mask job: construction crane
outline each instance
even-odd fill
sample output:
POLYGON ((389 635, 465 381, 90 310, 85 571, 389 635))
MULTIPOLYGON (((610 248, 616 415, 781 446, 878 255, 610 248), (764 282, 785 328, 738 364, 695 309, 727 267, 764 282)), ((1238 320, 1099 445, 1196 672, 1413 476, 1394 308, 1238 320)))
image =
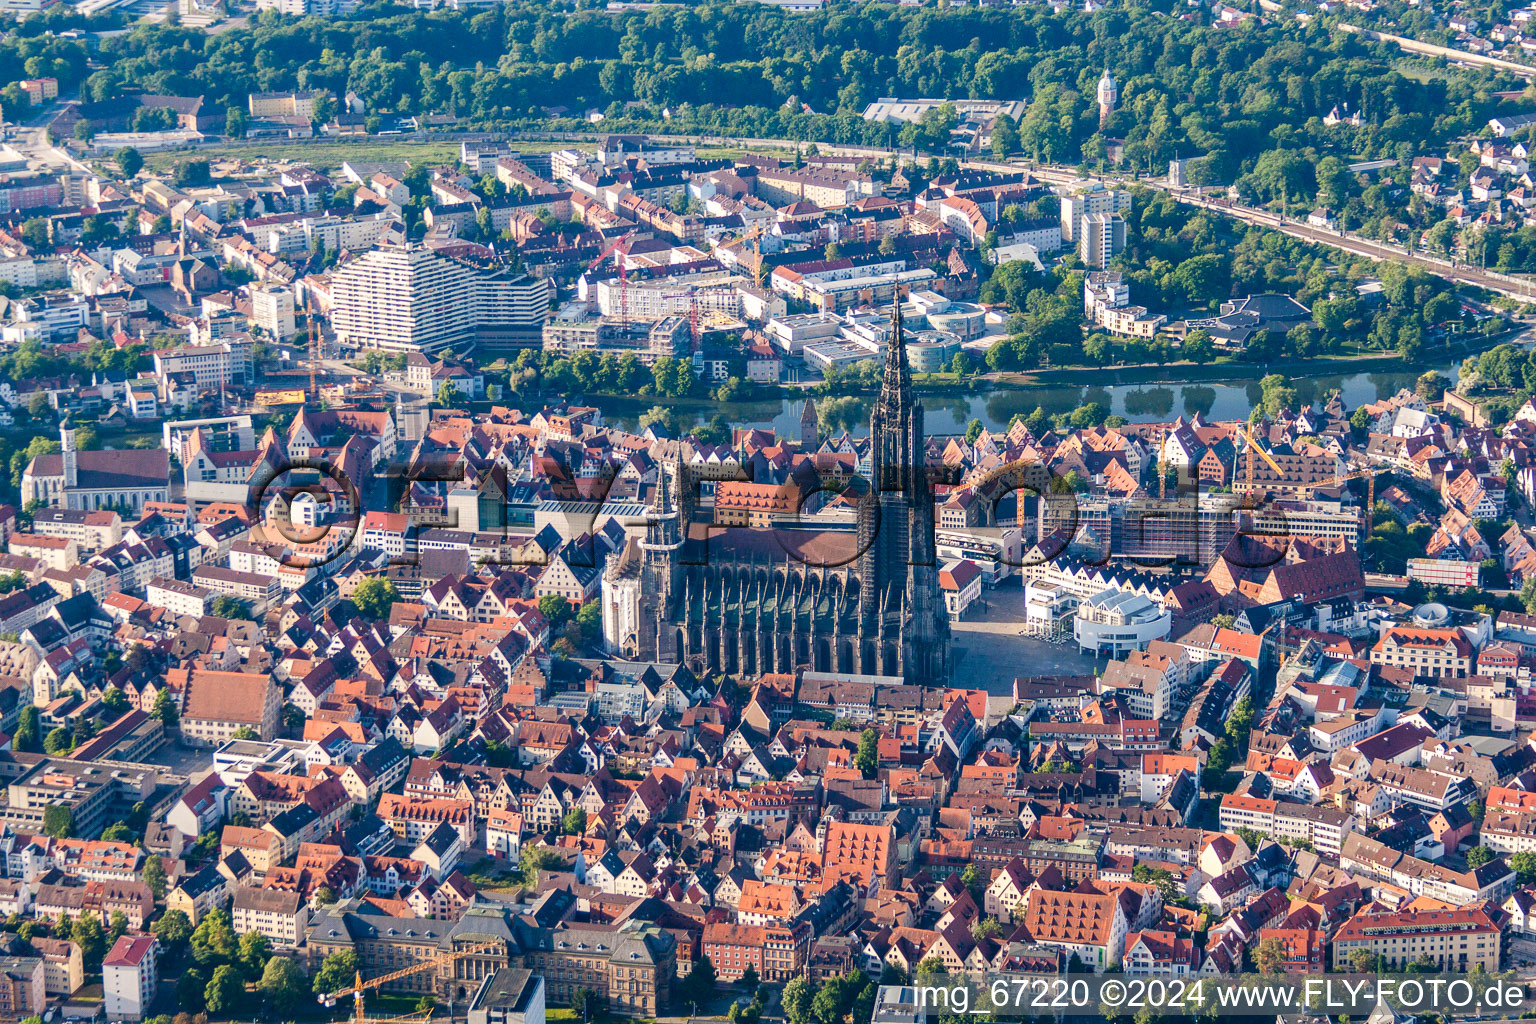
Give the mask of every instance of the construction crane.
POLYGON ((1167 424, 1159 424, 1154 428, 1157 440, 1157 460, 1156 467, 1158 475, 1159 489, 1159 501, 1166 500, 1166 481, 1167 477, 1165 459, 1166 440, 1169 432, 1167 424))
MULTIPOLYGON (((616 260, 619 283, 619 317, 621 326, 627 326, 627 266, 622 253, 616 260)), ((609 256, 634 237, 639 229, 635 229, 614 240, 589 264, 586 273, 589 274, 596 270, 609 256)))
POLYGON ((1369 468, 1364 468, 1345 474, 1338 475, 1335 482, 1341 486, 1351 481, 1363 479, 1367 480, 1367 500, 1361 514, 1361 538, 1367 537, 1370 533, 1374 504, 1376 478, 1380 470, 1369 468))
MULTIPOLYGON (((1237 426, 1235 430, 1237 434, 1253 452, 1262 457, 1278 477, 1283 477, 1283 470, 1268 452, 1258 445, 1250 433, 1241 426, 1237 426)), ((1246 461, 1246 493, 1250 496, 1255 492, 1254 477, 1254 459, 1251 454, 1246 461)))
POLYGON ((753 244, 754 261, 751 272, 756 287, 761 288, 764 280, 761 243, 767 222, 759 222, 753 229, 737 239, 737 243, 744 245, 751 240, 753 244))
POLYGON ((310 403, 318 404, 319 399, 318 384, 319 349, 318 332, 312 298, 306 293, 306 309, 308 333, 308 361, 309 381, 308 386, 310 403))
POLYGON ((318 1002, 328 1008, 334 1007, 340 1000, 350 996, 354 999, 355 1013, 354 1018, 355 1024, 369 1024, 364 1009, 364 997, 366 992, 377 989, 388 983, 457 961, 466 957, 497 952, 505 952, 505 943, 499 941, 478 944, 430 958, 413 965, 364 981, 359 970, 353 987, 319 995, 318 1002))

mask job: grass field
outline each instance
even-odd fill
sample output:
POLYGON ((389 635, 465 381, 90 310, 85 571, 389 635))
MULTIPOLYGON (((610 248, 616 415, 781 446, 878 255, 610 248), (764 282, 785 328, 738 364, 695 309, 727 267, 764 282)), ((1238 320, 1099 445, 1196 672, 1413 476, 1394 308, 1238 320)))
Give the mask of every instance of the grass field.
POLYGON ((322 171, 334 170, 347 160, 367 162, 408 161, 413 165, 423 162, 431 163, 456 162, 459 155, 458 144, 445 141, 395 141, 373 137, 307 142, 296 140, 275 140, 228 146, 209 146, 192 152, 184 151, 149 154, 145 157, 146 169, 157 172, 167 171, 192 158, 214 161, 233 158, 250 161, 273 160, 305 162, 322 171))
MULTIPOLYGON (((367 162, 407 161, 414 165, 424 162, 432 164, 457 162, 460 152, 458 143, 450 140, 420 140, 370 136, 312 141, 298 140, 261 140, 247 143, 204 147, 194 150, 145 154, 145 168, 153 173, 173 170, 178 164, 194 158, 213 161, 235 158, 251 161, 264 160, 306 162, 322 172, 334 170, 347 160, 367 162)), ((590 149, 592 144, 512 139, 511 146, 520 153, 545 153, 564 148, 590 149)), ((705 159, 741 156, 745 151, 720 147, 698 149, 699 157, 705 159)), ((791 153, 754 150, 755 155, 790 157, 791 153)))

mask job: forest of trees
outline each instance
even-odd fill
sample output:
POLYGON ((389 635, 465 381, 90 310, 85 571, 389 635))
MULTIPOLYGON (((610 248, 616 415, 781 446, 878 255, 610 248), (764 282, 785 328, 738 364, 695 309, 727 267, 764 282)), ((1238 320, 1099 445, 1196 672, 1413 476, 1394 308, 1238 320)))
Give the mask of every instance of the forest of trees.
MULTIPOLYGON (((1495 107, 1494 90, 1519 87, 1488 71, 1469 71, 1421 82, 1394 69, 1396 49, 1289 21, 1219 30, 1171 17, 1172 0, 1142 0, 1093 12, 1054 13, 1046 6, 1000 9, 836 5, 802 16, 759 5, 669 4, 644 12, 610 12, 537 2, 478 10, 418 12, 375 3, 354 19, 288 18, 264 11, 250 26, 213 34, 174 25, 145 25, 101 41, 100 69, 84 80, 85 99, 105 99, 128 89, 204 97, 215 110, 244 105, 247 92, 304 87, 356 92, 372 111, 443 111, 486 126, 544 121, 550 108, 605 110, 605 128, 667 128, 880 144, 932 141, 943 125, 896 127, 863 121, 861 109, 881 95, 1024 98, 1031 103, 1016 132, 1021 151, 1044 160, 1074 163, 1102 152, 1092 88, 1107 65, 1121 83, 1122 104, 1105 132, 1123 140, 1130 165, 1156 169, 1173 156, 1202 156, 1192 175, 1227 181, 1256 166, 1264 153, 1327 146, 1346 153, 1399 156, 1480 127, 1495 107), (1321 119, 1341 99, 1363 111, 1364 127, 1324 126, 1321 119)), ((84 44, 35 34, 3 40, 0 73, 19 78, 33 57, 62 63, 52 69, 67 83, 84 74, 84 44)))

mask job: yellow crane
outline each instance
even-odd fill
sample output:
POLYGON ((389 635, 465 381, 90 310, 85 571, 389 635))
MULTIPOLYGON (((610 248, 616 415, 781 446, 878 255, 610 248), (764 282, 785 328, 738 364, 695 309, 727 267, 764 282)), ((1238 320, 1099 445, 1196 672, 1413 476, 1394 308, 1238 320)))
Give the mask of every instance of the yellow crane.
POLYGON ((364 997, 366 992, 377 989, 388 983, 432 969, 471 956, 505 951, 505 943, 497 941, 477 944, 429 958, 416 964, 364 981, 359 970, 353 987, 319 995, 318 1000, 322 1006, 334 1007, 340 1000, 350 996, 354 999, 356 1024, 368 1024, 364 1009, 364 997))
MULTIPOLYGON (((1237 426, 1235 430, 1238 436, 1271 467, 1278 477, 1283 477, 1283 470, 1267 451, 1258 445, 1250 433, 1241 426, 1237 426)), ((1255 489, 1254 480, 1254 459, 1251 454, 1246 460, 1246 493, 1251 496, 1255 489)))
POLYGON ((1158 475, 1159 489, 1159 500, 1166 500, 1166 469, 1165 456, 1166 442, 1169 431, 1168 424, 1160 424, 1154 429, 1157 440, 1157 461, 1156 470, 1158 475))
POLYGON ((1336 476, 1336 483, 1341 486, 1351 481, 1365 479, 1368 485, 1367 502, 1362 510, 1361 523, 1361 538, 1369 537, 1372 521, 1376 480, 1379 470, 1371 468, 1365 468, 1336 476))
POLYGON ((749 241, 753 242, 754 263, 751 271, 756 287, 761 288, 763 283, 764 274, 763 270, 761 242, 767 222, 759 222, 753 229, 740 237, 737 242, 744 245, 749 241))

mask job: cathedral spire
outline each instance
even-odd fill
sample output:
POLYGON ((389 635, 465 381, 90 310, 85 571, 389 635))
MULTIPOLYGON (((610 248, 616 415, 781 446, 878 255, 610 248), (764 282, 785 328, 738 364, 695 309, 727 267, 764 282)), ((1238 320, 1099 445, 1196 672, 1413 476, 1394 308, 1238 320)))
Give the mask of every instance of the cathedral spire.
POLYGON ((893 299, 892 322, 892 333, 887 349, 880 395, 880 404, 891 408, 898 409, 911 406, 911 380, 905 345, 901 299, 898 293, 893 299))

